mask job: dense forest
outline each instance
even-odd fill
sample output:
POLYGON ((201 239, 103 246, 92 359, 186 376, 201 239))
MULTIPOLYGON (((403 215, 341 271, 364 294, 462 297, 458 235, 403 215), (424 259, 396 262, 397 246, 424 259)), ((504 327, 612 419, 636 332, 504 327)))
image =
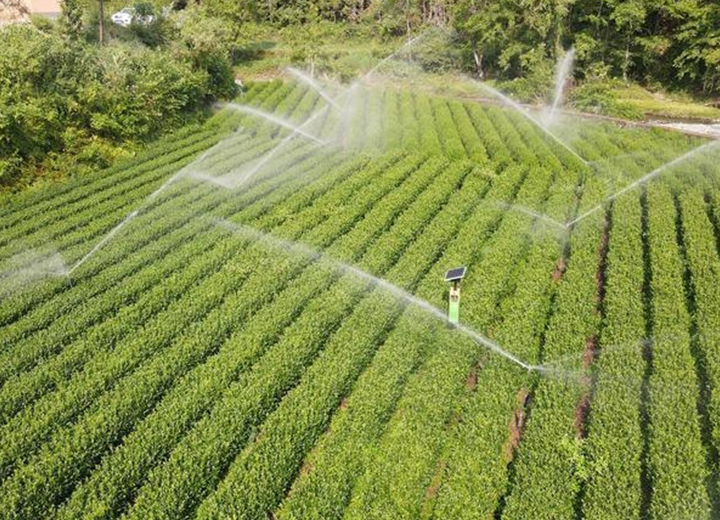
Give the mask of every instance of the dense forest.
POLYGON ((713 0, 447 0, 253 0, 242 2, 231 0, 202 0, 208 10, 216 15, 240 23, 251 20, 281 25, 308 23, 321 19, 337 22, 370 23, 380 35, 416 34, 429 25, 454 28, 453 44, 462 52, 463 66, 472 69, 481 77, 515 78, 545 72, 554 65, 558 54, 572 46, 576 49, 579 75, 591 78, 617 77, 644 82, 657 82, 711 94, 720 89, 720 3, 713 0))

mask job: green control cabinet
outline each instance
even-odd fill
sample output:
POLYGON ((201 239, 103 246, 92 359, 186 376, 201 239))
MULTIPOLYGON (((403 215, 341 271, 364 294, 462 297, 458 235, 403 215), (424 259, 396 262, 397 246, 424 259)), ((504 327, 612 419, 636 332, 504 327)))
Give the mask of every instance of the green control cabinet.
POLYGON ((449 294, 449 303, 448 320, 452 325, 457 325, 459 321, 460 291, 460 287, 456 284, 451 287, 449 294))
POLYGON ((445 275, 445 281, 452 284, 449 293, 448 322, 453 325, 457 325, 459 322, 460 294, 460 282, 465 275, 467 268, 465 267, 460 267, 458 268, 450 269, 445 275))

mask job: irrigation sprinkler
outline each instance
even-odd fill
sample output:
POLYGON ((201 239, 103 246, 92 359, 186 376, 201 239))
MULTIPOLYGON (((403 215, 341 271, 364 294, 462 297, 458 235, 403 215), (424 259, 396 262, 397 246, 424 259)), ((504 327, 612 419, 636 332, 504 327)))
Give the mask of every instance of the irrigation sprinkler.
POLYGON ((449 293, 449 299, 448 320, 453 326, 457 326, 459 322, 460 289, 459 284, 465 274, 467 269, 465 266, 448 270, 445 275, 445 281, 451 283, 452 283, 449 293))

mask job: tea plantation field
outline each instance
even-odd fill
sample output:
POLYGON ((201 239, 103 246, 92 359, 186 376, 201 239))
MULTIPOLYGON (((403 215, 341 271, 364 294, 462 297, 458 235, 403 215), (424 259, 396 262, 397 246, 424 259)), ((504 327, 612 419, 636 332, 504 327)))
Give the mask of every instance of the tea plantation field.
POLYGON ((678 134, 566 119, 553 130, 582 160, 523 116, 502 108, 389 88, 329 89, 324 97, 301 83, 256 83, 232 105, 220 108, 206 123, 183 129, 134 158, 105 171, 11 197, 0 203, 0 519, 504 519, 720 519, 720 154, 712 144, 678 134), (428 309, 447 310, 446 269, 468 266, 462 289, 460 328, 452 328, 428 309), (283 119, 285 127, 246 111, 246 105, 283 119), (489 338, 498 350, 478 342, 467 329, 489 338), (701 145, 703 151, 657 169, 701 145))

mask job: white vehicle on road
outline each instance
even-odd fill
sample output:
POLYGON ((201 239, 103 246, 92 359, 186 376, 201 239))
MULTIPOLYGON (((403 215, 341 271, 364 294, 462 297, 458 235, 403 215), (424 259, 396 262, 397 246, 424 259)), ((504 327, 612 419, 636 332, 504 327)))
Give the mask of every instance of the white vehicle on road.
POLYGON ((141 16, 136 13, 136 9, 131 7, 127 7, 111 16, 111 21, 116 24, 126 27, 130 25, 133 21, 145 25, 150 24, 155 20, 155 16, 151 15, 141 16))
POLYGON ((129 26, 131 23, 135 12, 135 8, 125 8, 120 11, 116 13, 111 16, 111 21, 118 25, 125 26, 129 26))

